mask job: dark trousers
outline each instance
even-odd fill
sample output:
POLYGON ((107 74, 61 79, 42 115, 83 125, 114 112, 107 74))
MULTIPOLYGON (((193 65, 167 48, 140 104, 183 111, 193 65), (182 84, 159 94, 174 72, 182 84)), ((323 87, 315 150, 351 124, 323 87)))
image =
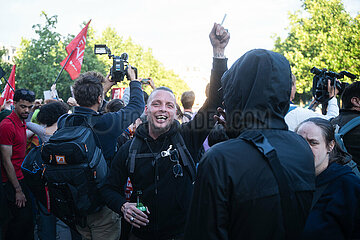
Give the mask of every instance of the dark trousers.
POLYGON ((21 179, 19 182, 21 186, 27 200, 25 207, 18 208, 15 203, 15 190, 10 182, 3 183, 5 195, 6 195, 8 208, 10 213, 10 217, 8 221, 3 225, 2 231, 4 240, 34 240, 34 228, 32 207, 31 198, 29 194, 29 190, 21 179))

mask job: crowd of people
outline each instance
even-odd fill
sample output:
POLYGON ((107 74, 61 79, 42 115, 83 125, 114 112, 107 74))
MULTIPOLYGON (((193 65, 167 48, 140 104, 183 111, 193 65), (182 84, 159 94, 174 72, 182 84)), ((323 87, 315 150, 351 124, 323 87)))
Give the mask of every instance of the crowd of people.
MULTIPOLYGON (((4 102, 0 116, 1 183, 0 188, 0 240, 43 239, 178 240, 272 239, 360 239, 360 178, 356 174, 357 165, 348 166, 350 161, 360 165, 360 121, 342 137, 344 147, 339 144, 336 134, 353 119, 360 118, 360 81, 350 84, 341 94, 342 108, 339 112, 336 87, 329 85, 328 111, 326 115, 292 105, 296 90, 296 79, 286 58, 278 53, 262 49, 254 49, 244 54, 228 70, 225 50, 231 35, 222 25, 215 23, 209 35, 213 53, 213 64, 209 83, 206 90, 207 100, 197 112, 193 110, 195 95, 193 91, 184 92, 181 97, 182 111, 172 90, 163 86, 155 87, 156 79, 147 82, 153 89, 149 95, 143 91, 141 78, 137 79, 133 68, 128 68, 129 85, 122 99, 105 100, 104 96, 115 83, 99 73, 90 71, 80 75, 73 84, 73 97, 66 102, 50 99, 43 105, 31 90, 17 88, 12 101, 4 102), (80 191, 64 180, 68 189, 78 194, 82 202, 73 203, 72 194, 64 196, 69 204, 76 207, 91 200, 81 197, 90 195, 99 204, 85 213, 74 207, 74 222, 56 211, 53 194, 51 181, 46 182, 46 166, 52 164, 52 172, 63 171, 68 166, 77 165, 59 154, 39 168, 42 172, 40 184, 44 184, 46 203, 35 197, 33 182, 27 182, 21 167, 32 144, 46 147, 49 142, 56 143, 61 141, 57 134, 69 127, 89 127, 95 138, 95 143, 106 163, 106 175, 102 180, 100 171, 92 171, 87 179, 97 184, 94 191, 83 184, 80 191)), ((72 168, 71 175, 81 175, 80 169, 72 168)), ((93 146, 84 145, 85 153, 93 146)))

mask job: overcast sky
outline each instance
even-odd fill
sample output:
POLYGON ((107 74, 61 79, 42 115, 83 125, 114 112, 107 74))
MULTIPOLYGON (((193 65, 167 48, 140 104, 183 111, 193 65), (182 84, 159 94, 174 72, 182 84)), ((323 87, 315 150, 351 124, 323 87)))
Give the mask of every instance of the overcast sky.
MULTIPOLYGON (((44 0, 11 0, 1 4, 0 25, 0 44, 18 46, 22 37, 29 38, 36 37, 31 25, 45 22, 40 17, 41 10, 45 11, 49 16, 58 15, 57 31, 65 36, 69 34, 77 35, 81 29, 80 26, 82 22, 92 19, 91 25, 99 36, 106 27, 110 26, 116 29, 119 34, 126 37, 131 36, 134 41, 144 47, 149 47, 153 49, 153 54, 169 69, 174 69, 179 73, 184 66, 199 67, 207 72, 211 66, 212 51, 208 36, 214 22, 220 22, 226 12, 227 16, 224 25, 232 35, 226 51, 230 64, 247 51, 254 48, 261 48, 272 49, 274 41, 271 37, 275 33, 285 38, 286 34, 285 28, 289 25, 288 13, 301 9, 301 0, 207 0, 133 0, 129 1, 117 0, 104 1, 94 0, 64 0, 60 1, 44 0)), ((360 0, 343 0, 346 10, 354 16, 360 11, 360 0)), ((129 59, 131 64, 131 55, 129 59)))

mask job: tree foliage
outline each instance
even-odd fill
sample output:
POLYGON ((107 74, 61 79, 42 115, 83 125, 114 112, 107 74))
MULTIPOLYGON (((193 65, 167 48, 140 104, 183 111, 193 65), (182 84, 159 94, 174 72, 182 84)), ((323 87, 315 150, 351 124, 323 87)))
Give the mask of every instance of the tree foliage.
MULTIPOLYGON (((45 20, 45 24, 37 24, 32 27, 39 38, 28 40, 23 38, 15 61, 17 65, 16 78, 17 87, 22 87, 34 90, 38 98, 42 98, 44 90, 49 90, 61 69, 60 63, 67 55, 65 48, 75 36, 69 35, 65 37, 56 32, 57 15, 49 17, 45 12, 41 13, 45 20)), ((90 26, 88 29, 87 38, 83 62, 81 72, 92 71, 97 71, 105 75, 109 73, 112 62, 107 56, 100 56, 93 54, 94 44, 106 44, 111 49, 113 54, 118 55, 126 51, 129 55, 129 60, 130 64, 138 68, 139 77, 152 77, 157 87, 161 85, 170 87, 179 97, 183 91, 188 90, 186 83, 181 80, 173 71, 169 71, 164 68, 162 64, 153 57, 151 49, 144 49, 139 45, 134 43, 131 38, 124 40, 123 37, 119 36, 114 29, 108 28, 103 32, 101 38, 96 38, 94 30, 90 26)), ((57 85, 57 89, 61 98, 66 99, 70 96, 70 87, 73 83, 68 73, 64 71, 58 81, 57 85)), ((117 85, 122 87, 129 85, 127 80, 117 85)), ((83 23, 80 27, 83 28, 87 23, 83 23)))
MULTIPOLYGON (((276 36, 274 51, 281 53, 289 60, 293 72, 297 78, 297 85, 298 93, 300 93, 305 97, 309 97, 312 84, 313 74, 309 71, 314 66, 320 69, 325 68, 332 71, 337 72, 345 70, 357 75, 360 75, 360 15, 353 18, 345 10, 341 0, 303 0, 303 10, 290 14, 290 26, 288 27, 289 33, 287 37, 283 40, 276 36)), ((351 82, 351 79, 346 78, 341 81, 351 82)))

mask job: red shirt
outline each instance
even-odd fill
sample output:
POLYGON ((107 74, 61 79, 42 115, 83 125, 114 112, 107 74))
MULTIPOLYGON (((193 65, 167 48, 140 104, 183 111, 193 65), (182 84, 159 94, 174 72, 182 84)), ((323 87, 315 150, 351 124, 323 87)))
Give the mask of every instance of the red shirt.
MULTIPOLYGON (((27 139, 26 136, 26 125, 25 121, 20 119, 14 111, 0 123, 0 145, 12 145, 12 154, 11 161, 14 167, 15 172, 18 180, 20 180, 24 178, 23 174, 21 170, 21 166, 25 157, 27 139)), ((7 182, 8 180, 7 175, 4 169, 2 164, 1 168, 2 182, 7 182)))

